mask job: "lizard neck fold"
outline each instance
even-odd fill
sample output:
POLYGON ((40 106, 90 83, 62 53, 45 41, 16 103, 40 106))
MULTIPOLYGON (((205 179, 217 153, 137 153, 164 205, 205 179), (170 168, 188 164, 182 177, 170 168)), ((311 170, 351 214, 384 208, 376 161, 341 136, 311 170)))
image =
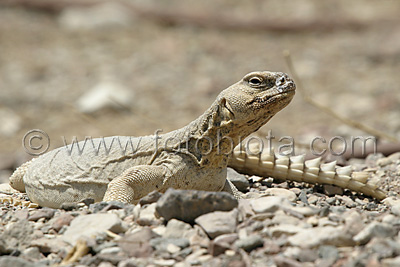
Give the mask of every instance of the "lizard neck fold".
POLYGON ((174 132, 175 148, 181 151, 185 151, 194 157, 200 165, 205 165, 219 167, 226 167, 229 158, 235 147, 245 138, 269 120, 265 118, 247 123, 240 124, 234 120, 234 114, 226 107, 226 103, 217 99, 208 110, 195 120, 188 125, 174 132))

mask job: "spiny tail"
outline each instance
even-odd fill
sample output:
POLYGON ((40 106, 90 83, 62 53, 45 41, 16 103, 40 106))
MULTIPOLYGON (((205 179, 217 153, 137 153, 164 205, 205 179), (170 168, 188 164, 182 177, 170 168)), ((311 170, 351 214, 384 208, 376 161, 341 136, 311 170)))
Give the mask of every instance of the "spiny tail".
MULTIPOLYGON (((324 164, 320 164, 321 158, 305 161, 303 155, 289 157, 285 156, 276 158, 273 150, 269 151, 264 151, 255 155, 251 155, 239 149, 235 149, 229 162, 228 166, 242 173, 264 177, 271 177, 279 179, 301 182, 305 182, 313 184, 322 184, 335 185, 339 187, 361 193, 375 198, 381 200, 386 197, 386 193, 382 190, 378 188, 379 178, 371 178, 368 172, 353 172, 351 166, 340 167, 336 166, 336 161, 324 164)), ((260 151, 255 149, 249 148, 250 151, 260 151)))

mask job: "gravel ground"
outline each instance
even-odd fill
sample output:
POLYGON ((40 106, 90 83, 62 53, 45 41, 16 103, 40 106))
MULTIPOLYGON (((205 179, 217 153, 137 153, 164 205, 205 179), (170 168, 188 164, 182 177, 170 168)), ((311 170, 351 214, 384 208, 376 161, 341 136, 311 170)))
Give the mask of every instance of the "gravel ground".
MULTIPOLYGON (((228 176, 245 194, 245 199, 235 200, 231 194, 222 192, 187 191, 170 189, 164 194, 154 192, 140 201, 137 206, 116 202, 94 203, 89 199, 79 203, 65 203, 61 209, 38 208, 24 208, 5 203, 0 206, 1 229, 0 234, 0 266, 39 266, 56 265, 93 266, 397 266, 400 262, 400 201, 397 196, 398 190, 390 192, 388 197, 381 202, 331 186, 310 186, 298 183, 276 183, 271 179, 263 180, 255 176, 247 177, 230 170, 228 176)), ((397 180, 400 175, 400 152, 386 158, 381 156, 368 160, 370 168, 377 168, 376 175, 386 174, 397 180)))
MULTIPOLYGON (((400 131, 399 109, 400 97, 398 93, 400 52, 400 2, 364 0, 323 2, 317 0, 285 1, 280 0, 235 2, 229 1, 174 1, 159 3, 152 1, 131 1, 148 9, 183 14, 227 18, 230 22, 264 20, 281 25, 289 22, 291 30, 273 31, 258 29, 229 29, 217 25, 204 27, 186 20, 168 22, 141 16, 120 5, 70 6, 55 9, 29 8, 0 4, 0 182, 6 182, 12 170, 30 157, 21 145, 22 138, 30 129, 42 129, 50 138, 50 149, 63 145, 63 139, 120 135, 145 136, 159 129, 167 131, 184 126, 207 108, 219 92, 253 70, 289 71, 282 54, 283 50, 290 50, 294 64, 304 87, 313 99, 343 115, 398 138, 400 131), (303 21, 331 22, 333 29, 315 27, 324 23, 314 23, 302 29, 292 29, 303 21), (356 21, 360 24, 354 27, 339 22, 356 21)), ((388 198, 381 202, 332 187, 272 181, 230 173, 248 198, 238 201, 222 193, 210 193, 171 191, 162 196, 154 194, 136 206, 118 203, 67 203, 61 210, 17 208, 6 203, 0 204, 0 266, 37 266, 58 264, 92 266, 369 266, 400 266, 400 203, 398 199, 400 170, 399 153, 386 157, 379 155, 348 161, 359 169, 367 168, 382 180, 380 187, 388 191, 388 198), (174 215, 163 203, 173 203, 173 194, 178 194, 193 206, 182 206, 183 215, 178 212, 174 215), (220 207, 207 205, 206 199, 222 202, 220 207)), ((298 93, 292 103, 256 134, 265 137, 271 128, 275 136, 293 136, 298 144, 307 143, 315 136, 322 136, 327 140, 335 136, 349 137, 370 134, 343 124, 304 102, 298 93)))

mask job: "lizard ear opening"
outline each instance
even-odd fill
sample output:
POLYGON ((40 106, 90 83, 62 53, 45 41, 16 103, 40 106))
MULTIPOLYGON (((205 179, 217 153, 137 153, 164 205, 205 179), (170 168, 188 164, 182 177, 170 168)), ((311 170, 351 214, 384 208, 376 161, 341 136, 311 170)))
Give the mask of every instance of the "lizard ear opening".
POLYGON ((234 119, 235 116, 233 112, 232 108, 229 103, 226 99, 225 97, 224 97, 219 100, 219 105, 221 109, 222 112, 221 112, 225 118, 227 118, 231 120, 234 119))

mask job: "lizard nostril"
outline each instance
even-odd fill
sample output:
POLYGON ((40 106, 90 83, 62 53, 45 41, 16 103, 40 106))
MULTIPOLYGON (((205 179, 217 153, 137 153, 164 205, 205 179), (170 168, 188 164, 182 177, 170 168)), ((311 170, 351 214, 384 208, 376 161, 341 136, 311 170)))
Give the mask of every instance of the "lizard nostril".
POLYGON ((276 80, 276 85, 279 86, 285 83, 286 81, 285 77, 283 76, 282 76, 276 80))

